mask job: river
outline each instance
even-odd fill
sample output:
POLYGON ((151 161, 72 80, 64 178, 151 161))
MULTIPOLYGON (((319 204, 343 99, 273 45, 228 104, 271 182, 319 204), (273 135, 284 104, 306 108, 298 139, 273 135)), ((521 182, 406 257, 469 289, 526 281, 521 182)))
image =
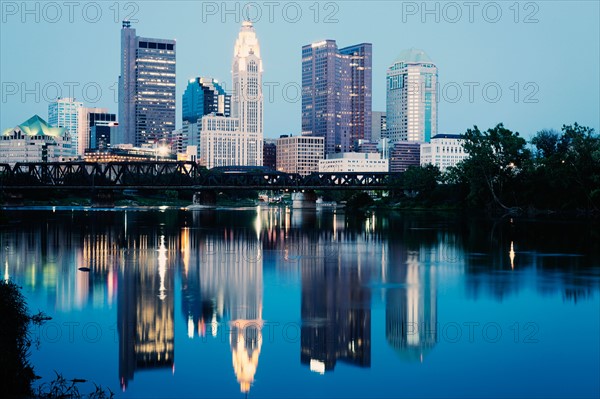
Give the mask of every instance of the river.
MULTIPOLYGON (((55 370, 66 377, 86 379, 114 391, 117 397, 347 397, 600 397, 600 224, 588 221, 483 220, 449 214, 377 212, 369 215, 346 214, 338 209, 302 210, 279 208, 219 209, 43 209, 3 210, 5 220, 0 228, 2 273, 22 286, 32 312, 42 311, 53 318, 32 331, 40 345, 31 349, 31 361, 44 383, 52 379, 55 370)), ((94 385, 82 383, 80 391, 91 391, 94 385)))

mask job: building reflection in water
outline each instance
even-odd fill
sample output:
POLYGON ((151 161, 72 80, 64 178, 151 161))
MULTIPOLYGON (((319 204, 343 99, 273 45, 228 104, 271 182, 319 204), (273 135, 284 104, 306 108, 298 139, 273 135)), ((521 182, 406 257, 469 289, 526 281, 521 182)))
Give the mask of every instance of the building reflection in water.
POLYGON ((345 254, 339 251, 333 251, 331 246, 312 245, 316 250, 315 256, 301 261, 301 276, 302 286, 301 309, 302 324, 301 329, 301 363, 308 365, 311 371, 323 374, 334 369, 338 360, 355 366, 370 367, 371 361, 371 315, 370 290, 364 286, 368 281, 368 276, 361 273, 360 262, 350 254, 345 254))
POLYGON ((135 371, 158 368, 174 368, 174 292, 173 263, 169 259, 169 250, 165 244, 165 237, 161 235, 156 242, 149 242, 149 236, 140 236, 127 251, 128 256, 119 274, 118 285, 118 311, 119 347, 119 374, 121 387, 124 391, 134 376, 135 371))
POLYGON ((393 246, 389 252, 395 261, 389 263, 386 278, 391 287, 386 290, 386 338, 389 344, 393 347, 400 358, 407 361, 423 362, 425 356, 437 343, 437 300, 434 265, 431 264, 431 258, 437 258, 438 253, 434 251, 414 250, 416 251, 407 250, 402 246, 393 246), (397 283, 400 287, 394 287, 397 283))
MULTIPOLYGON (((257 371, 262 342, 263 275, 262 250, 258 240, 256 228, 246 229, 225 228, 221 231, 201 236, 195 233, 191 239, 188 231, 182 233, 182 251, 184 272, 182 278, 182 309, 188 322, 188 337, 192 338, 197 334, 203 336, 209 331, 214 338, 220 333, 228 334, 234 372, 242 393, 249 392, 257 371), (227 323, 227 328, 223 328, 223 323, 227 323)), ((254 220, 253 227, 258 224, 254 220)))
POLYGON ((550 228, 545 224, 515 231, 499 229, 499 239, 489 240, 488 229, 475 224, 464 232, 457 227, 401 216, 370 215, 367 219, 338 213, 300 212, 277 208, 257 212, 252 211, 84 212, 13 212, 14 224, 2 227, 0 251, 4 278, 14 278, 30 292, 35 303, 49 313, 69 313, 75 309, 110 308, 116 300, 119 338, 119 380, 125 389, 137 371, 153 368, 174 369, 174 307, 175 273, 181 276, 181 308, 187 337, 210 336, 228 339, 224 354, 234 371, 230 381, 247 394, 255 380, 262 348, 263 316, 263 258, 280 283, 283 278, 291 284, 301 283, 301 364, 320 374, 335 368, 337 361, 367 368, 371 363, 371 292, 378 284, 385 304, 385 334, 388 344, 403 359, 420 362, 437 343, 437 284, 448 275, 465 274, 459 277, 468 296, 486 295, 499 300, 530 285, 545 295, 560 292, 572 302, 590 297, 598 291, 598 279, 578 277, 599 259, 596 249, 584 247, 580 251, 592 258, 568 255, 579 245, 577 225, 555 226, 550 240, 542 232, 550 228), (89 274, 77 270, 82 265, 90 268, 89 274))

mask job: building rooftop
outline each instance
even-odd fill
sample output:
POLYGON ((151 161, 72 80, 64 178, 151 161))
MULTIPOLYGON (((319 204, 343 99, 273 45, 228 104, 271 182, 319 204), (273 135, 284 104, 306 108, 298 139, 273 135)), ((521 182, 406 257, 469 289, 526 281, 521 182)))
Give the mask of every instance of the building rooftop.
POLYGON ((66 133, 66 128, 50 127, 47 122, 37 115, 35 115, 26 121, 13 128, 9 128, 4 130, 2 134, 4 136, 9 135, 18 127, 25 135, 32 136, 41 135, 45 136, 58 137, 62 136, 66 133))
POLYGON ((398 56, 394 62, 395 63, 403 62, 414 63, 433 63, 432 59, 426 54, 424 50, 414 48, 410 48, 402 51, 398 56))
POLYGON ((437 134, 431 138, 432 140, 435 139, 462 139, 464 138, 462 134, 437 134))

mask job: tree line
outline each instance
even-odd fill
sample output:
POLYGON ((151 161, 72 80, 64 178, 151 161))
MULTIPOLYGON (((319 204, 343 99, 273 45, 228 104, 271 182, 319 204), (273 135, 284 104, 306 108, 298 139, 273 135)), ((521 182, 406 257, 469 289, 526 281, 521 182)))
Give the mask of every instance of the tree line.
POLYGON ((541 130, 528 142, 516 132, 508 129, 501 123, 483 132, 476 125, 463 134, 463 146, 469 157, 443 173, 434 165, 409 168, 403 175, 399 183, 404 189, 398 199, 438 205, 450 202, 466 208, 513 214, 528 213, 544 213, 573 211, 597 214, 600 210, 600 136, 591 128, 576 124, 563 126, 560 132, 555 130, 541 130))

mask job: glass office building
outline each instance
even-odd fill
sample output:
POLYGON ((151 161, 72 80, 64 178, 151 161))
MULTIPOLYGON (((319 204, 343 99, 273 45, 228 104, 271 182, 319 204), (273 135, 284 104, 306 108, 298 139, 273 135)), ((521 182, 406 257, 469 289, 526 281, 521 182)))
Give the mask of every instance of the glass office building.
POLYGON ((182 97, 182 120, 191 123, 196 123, 203 116, 213 113, 220 116, 230 116, 231 108, 231 95, 227 94, 222 86, 215 79, 204 77, 197 77, 190 80, 182 97))
POLYGON ((351 147, 351 131, 350 127, 351 113, 350 91, 351 87, 350 57, 339 53, 335 40, 327 40, 302 46, 302 135, 317 137, 323 137, 325 141, 325 153, 348 152, 351 147))
POLYGON ((119 78, 119 125, 117 139, 118 143, 139 146, 145 143, 165 142, 169 143, 173 140, 171 136, 175 128, 176 66, 176 40, 146 38, 137 36, 129 21, 123 21, 121 33, 121 74, 119 78))
POLYGON ((349 120, 351 146, 355 146, 360 140, 371 140, 371 132, 372 124, 371 120, 372 104, 372 44, 368 43, 362 43, 355 45, 343 48, 339 50, 340 54, 345 55, 349 57, 350 88, 350 122, 349 120))
POLYGON ((75 101, 73 98, 58 98, 57 100, 50 103, 48 107, 48 124, 53 127, 65 128, 68 132, 71 144, 70 151, 70 156, 76 156, 78 152, 78 137, 79 115, 80 110, 83 106, 82 102, 75 101))
POLYGON ((438 71, 436 66, 424 51, 413 48, 402 52, 387 71, 387 103, 386 112, 387 136, 392 144, 400 141, 429 142, 431 138, 437 134, 437 85, 438 71))

